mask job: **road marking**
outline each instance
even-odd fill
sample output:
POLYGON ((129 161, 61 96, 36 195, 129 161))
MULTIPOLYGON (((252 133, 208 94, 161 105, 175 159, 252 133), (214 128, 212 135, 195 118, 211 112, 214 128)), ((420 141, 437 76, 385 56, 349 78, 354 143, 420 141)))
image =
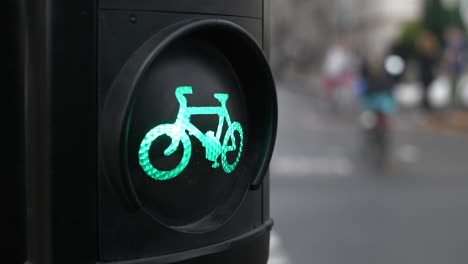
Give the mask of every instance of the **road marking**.
POLYGON ((348 176, 352 173, 353 169, 352 162, 348 159, 343 157, 329 156, 302 156, 286 156, 274 158, 271 163, 271 167, 270 168, 273 176, 276 175, 301 176, 309 175, 318 176, 335 176, 339 177, 348 176))
POLYGON ((407 163, 415 163, 419 161, 421 156, 419 150, 416 146, 408 144, 404 144, 406 145, 399 146, 396 150, 396 157, 397 157, 399 161, 407 163))
POLYGON ((284 249, 282 245, 282 242, 280 236, 275 231, 271 231, 270 236, 270 253, 269 257, 268 264, 291 264, 291 262, 284 249))

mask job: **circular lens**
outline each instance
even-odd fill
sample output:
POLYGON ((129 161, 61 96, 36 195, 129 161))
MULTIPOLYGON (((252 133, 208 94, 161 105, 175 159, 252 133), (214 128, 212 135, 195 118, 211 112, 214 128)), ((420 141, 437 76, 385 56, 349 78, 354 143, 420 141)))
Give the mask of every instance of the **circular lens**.
POLYGON ((243 158, 241 152, 235 165, 227 173, 222 164, 222 150, 231 152, 249 141, 249 123, 247 119, 244 96, 240 88, 240 83, 230 63, 218 49, 207 42, 190 39, 185 39, 169 47, 151 64, 138 84, 129 120, 127 137, 127 154, 128 170, 138 199, 148 212, 162 222, 170 226, 181 226, 190 224, 203 218, 233 195, 244 195, 233 193, 236 181, 245 181, 238 168, 243 166, 243 158), (245 136, 232 142, 229 127, 234 123, 245 130, 245 136), (172 144, 173 148, 171 152, 167 151, 172 144), (223 147, 223 141, 228 142, 223 147))

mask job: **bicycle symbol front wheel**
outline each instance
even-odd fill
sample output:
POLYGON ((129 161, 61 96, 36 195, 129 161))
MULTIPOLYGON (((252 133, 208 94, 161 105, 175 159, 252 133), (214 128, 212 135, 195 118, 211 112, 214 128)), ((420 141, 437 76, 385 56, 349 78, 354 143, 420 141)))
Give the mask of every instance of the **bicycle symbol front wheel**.
POLYGON ((184 130, 173 124, 164 124, 156 127, 149 131, 145 136, 140 145, 139 156, 139 161, 140 165, 147 175, 156 180, 168 180, 173 178, 180 174, 185 168, 190 160, 191 152, 191 144, 189 136, 185 132, 184 130), (180 142, 182 142, 183 148, 183 155, 178 165, 174 169, 165 171, 166 170, 159 170, 152 165, 149 156, 149 150, 154 141, 161 135, 166 135, 172 138, 172 143, 166 150, 164 154, 167 156, 171 155, 177 148, 180 142), (175 147, 170 151, 171 146, 175 147))
POLYGON ((242 153, 243 145, 243 131, 241 125, 237 122, 232 122, 229 126, 223 141, 221 156, 221 160, 222 166, 225 172, 229 173, 233 171, 237 165, 240 159, 242 153), (227 153, 236 150, 236 148, 238 152, 235 161, 230 165, 227 159, 227 153), (236 130, 239 135, 239 144, 240 145, 236 146, 236 139, 234 133, 236 130))

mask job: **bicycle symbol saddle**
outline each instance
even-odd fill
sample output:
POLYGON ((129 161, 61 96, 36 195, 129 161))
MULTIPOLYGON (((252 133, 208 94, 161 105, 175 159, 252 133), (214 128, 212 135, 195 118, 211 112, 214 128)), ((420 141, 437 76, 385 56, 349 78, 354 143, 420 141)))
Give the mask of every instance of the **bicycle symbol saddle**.
POLYGON ((175 95, 180 105, 176 120, 171 124, 161 124, 151 129, 145 136, 140 144, 139 155, 139 164, 147 175, 156 180, 167 180, 178 176, 187 166, 191 156, 191 142, 188 134, 197 138, 202 144, 206 151, 205 158, 213 162, 212 168, 219 168, 218 158, 221 156, 221 163, 223 170, 227 173, 231 173, 237 165, 241 157, 243 145, 243 129, 239 122, 232 122, 226 107, 229 94, 217 93, 213 95, 221 104, 221 106, 193 107, 187 107, 187 100, 184 95, 193 93, 192 87, 188 86, 180 86, 175 91, 175 95), (182 143, 183 149, 183 154, 179 164, 173 170, 160 170, 154 167, 149 157, 149 151, 153 142, 161 135, 166 135, 170 137, 172 141, 170 145, 164 150, 164 155, 168 156, 174 153, 177 149, 180 143, 182 143), (194 125, 190 121, 191 115, 218 115, 219 119, 218 126, 216 132, 210 130, 204 134, 194 125), (227 153, 238 149, 238 153, 234 162, 230 164, 227 159, 227 153), (228 127, 221 145, 221 137, 223 125, 225 120, 228 127), (236 145, 235 130, 239 135, 239 141, 236 145))

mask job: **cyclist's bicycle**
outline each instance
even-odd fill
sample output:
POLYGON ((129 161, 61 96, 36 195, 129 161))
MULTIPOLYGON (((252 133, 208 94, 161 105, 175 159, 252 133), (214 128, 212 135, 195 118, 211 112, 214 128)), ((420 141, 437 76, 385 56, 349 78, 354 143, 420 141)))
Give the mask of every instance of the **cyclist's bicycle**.
POLYGON ((176 120, 173 124, 162 124, 155 127, 148 132, 143 139, 140 145, 139 154, 139 164, 148 176, 156 180, 167 180, 175 177, 181 173, 188 164, 191 156, 191 142, 188 134, 197 138, 202 144, 206 151, 206 159, 213 162, 212 167, 217 168, 220 164, 217 159, 221 156, 221 163, 223 170, 227 173, 233 172, 238 163, 242 154, 243 142, 243 129, 239 122, 231 122, 226 106, 229 94, 217 93, 213 95, 221 104, 221 106, 193 107, 187 107, 187 100, 184 95, 193 93, 192 87, 188 86, 181 86, 176 89, 175 95, 180 105, 176 120), (179 164, 173 170, 160 170, 154 167, 149 158, 149 151, 153 142, 161 135, 168 135, 172 140, 171 144, 164 150, 164 155, 168 156, 174 153, 177 149, 180 143, 182 143, 183 149, 183 154, 179 164), (190 122, 191 115, 219 115, 219 120, 216 132, 210 130, 205 133, 202 132, 190 122), (238 150, 237 155, 233 163, 228 163, 227 152, 238 150), (221 135, 224 122, 225 120, 228 127, 222 143, 221 142, 221 135), (239 141, 236 145, 236 138, 234 134, 236 130, 239 135, 239 141))
POLYGON ((376 110, 365 110, 361 115, 361 124, 364 130, 364 134, 362 150, 363 158, 376 168, 379 169, 384 169, 388 161, 389 155, 389 151, 388 146, 389 142, 389 123, 388 116, 384 113, 380 111, 376 110))

